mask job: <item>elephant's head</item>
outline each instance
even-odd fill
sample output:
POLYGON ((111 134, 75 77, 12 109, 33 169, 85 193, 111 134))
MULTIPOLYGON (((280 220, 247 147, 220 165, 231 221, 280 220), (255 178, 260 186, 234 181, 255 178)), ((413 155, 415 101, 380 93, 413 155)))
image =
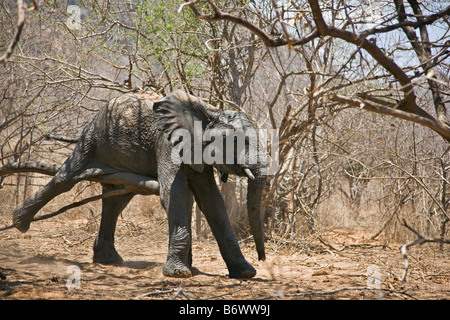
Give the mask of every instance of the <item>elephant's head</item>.
POLYGON ((221 174, 222 181, 226 181, 228 174, 248 177, 248 184, 247 205, 251 232, 254 238, 259 260, 265 260, 263 219, 261 209, 263 191, 266 180, 264 173, 265 164, 261 156, 263 154, 257 131, 253 123, 245 113, 239 111, 221 110, 213 107, 203 102, 199 99, 182 91, 177 91, 154 103, 153 107, 156 121, 160 129, 167 133, 174 146, 172 154, 172 160, 181 162, 192 167, 196 172, 202 172, 205 166, 210 165, 216 168, 221 174))

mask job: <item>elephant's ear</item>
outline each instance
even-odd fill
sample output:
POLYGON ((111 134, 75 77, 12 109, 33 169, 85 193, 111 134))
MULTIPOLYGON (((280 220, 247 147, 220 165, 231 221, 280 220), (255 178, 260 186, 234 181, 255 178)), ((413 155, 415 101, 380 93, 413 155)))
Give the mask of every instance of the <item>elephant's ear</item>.
POLYGON ((156 126, 158 130, 161 130, 170 135, 175 130, 182 127, 182 123, 178 119, 177 113, 172 105, 171 98, 170 96, 154 102, 153 107, 154 114, 156 126))
MULTIPOLYGON (((184 129, 188 131, 191 138, 192 145, 194 148, 194 141, 202 142, 203 131, 210 121, 210 116, 204 104, 199 101, 196 97, 187 94, 181 91, 175 91, 174 93, 160 100, 154 102, 153 107, 154 115, 157 129, 164 131, 170 139, 175 130, 180 129, 184 129)), ((205 165, 202 158, 200 163, 191 159, 191 167, 198 172, 202 172, 205 165)), ((194 150, 190 153, 194 156, 194 150)), ((203 147, 198 145, 195 147, 203 147)))

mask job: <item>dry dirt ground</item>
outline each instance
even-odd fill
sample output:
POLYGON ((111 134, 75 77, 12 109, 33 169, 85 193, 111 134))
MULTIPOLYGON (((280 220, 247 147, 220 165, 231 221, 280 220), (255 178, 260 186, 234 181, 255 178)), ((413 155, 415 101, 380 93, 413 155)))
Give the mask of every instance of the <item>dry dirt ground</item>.
POLYGON ((383 248, 380 242, 366 240, 363 233, 344 230, 333 230, 322 234, 323 239, 340 249, 345 242, 344 250, 330 250, 320 242, 311 241, 308 248, 299 249, 273 238, 267 242, 267 261, 257 262, 253 242, 247 239, 241 241, 241 247, 247 259, 257 270, 257 276, 250 280, 228 279, 226 268, 213 238, 193 239, 194 277, 187 279, 166 278, 161 274, 167 251, 167 223, 164 218, 127 214, 119 219, 116 235, 116 248, 125 261, 124 266, 108 266, 92 263, 92 245, 98 228, 99 218, 71 217, 69 212, 65 215, 33 223, 29 231, 23 234, 14 229, 0 232, 0 299, 62 299, 66 300, 127 299, 174 299, 178 300, 265 299, 351 299, 362 300, 371 299, 422 300, 450 298, 450 276, 449 245, 441 252, 435 244, 414 247, 409 250, 410 267, 406 283, 402 283, 403 259, 399 249, 400 244, 389 244, 383 248), (74 265, 79 267, 79 288, 74 288, 76 275, 69 267, 74 265))

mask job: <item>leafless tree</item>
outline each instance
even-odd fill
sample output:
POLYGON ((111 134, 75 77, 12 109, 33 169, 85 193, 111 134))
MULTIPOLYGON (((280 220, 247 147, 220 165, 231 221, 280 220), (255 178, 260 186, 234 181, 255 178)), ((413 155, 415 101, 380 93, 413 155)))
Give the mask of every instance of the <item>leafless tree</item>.
POLYGON ((423 208, 424 216, 434 211, 439 212, 437 220, 442 237, 448 220, 448 193, 447 189, 448 151, 446 142, 433 139, 435 148, 422 148, 430 138, 426 132, 418 127, 408 125, 406 130, 400 129, 401 123, 392 122, 391 126, 398 129, 380 132, 385 150, 381 156, 376 156, 377 149, 372 138, 364 135, 368 125, 379 119, 346 110, 348 106, 412 122, 431 129, 447 141, 450 137, 450 129, 446 105, 448 101, 448 50, 449 44, 448 19, 450 8, 443 3, 408 1, 324 1, 309 0, 297 2, 252 1, 247 5, 232 5, 228 3, 208 1, 186 1, 179 10, 190 9, 196 17, 209 23, 232 22, 259 38, 272 59, 269 79, 276 83, 264 90, 264 98, 268 101, 267 112, 271 127, 279 129, 282 143, 280 148, 281 170, 274 178, 274 187, 269 193, 269 199, 274 198, 279 217, 273 221, 284 221, 282 230, 295 231, 297 212, 302 211, 307 218, 303 224, 313 228, 313 217, 319 200, 325 200, 343 179, 338 170, 343 170, 350 190, 341 189, 355 206, 370 181, 382 181, 384 190, 379 199, 386 199, 382 209, 390 212, 379 230, 384 230, 410 204, 409 210, 416 210, 418 194, 430 200, 428 208, 423 208), (348 128, 345 133, 337 125, 349 120, 348 116, 360 119, 358 128, 348 128), (423 152, 435 155, 432 161, 425 161, 423 152), (406 143, 410 151, 399 150, 400 143, 406 143), (396 197, 384 197, 388 189, 396 197), (406 168, 410 162, 412 171, 406 168))

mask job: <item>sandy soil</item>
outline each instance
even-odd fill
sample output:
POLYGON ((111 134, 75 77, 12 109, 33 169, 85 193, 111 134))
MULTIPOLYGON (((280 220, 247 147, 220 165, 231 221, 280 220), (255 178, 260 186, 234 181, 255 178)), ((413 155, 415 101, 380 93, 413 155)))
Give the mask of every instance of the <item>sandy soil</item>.
POLYGON ((317 241, 299 249, 273 238, 267 244, 268 260, 258 263, 252 241, 247 240, 241 241, 241 247, 245 256, 258 272, 255 278, 250 280, 228 279, 226 268, 213 238, 193 239, 194 277, 187 279, 178 279, 163 277, 162 272, 167 250, 167 224, 164 219, 138 215, 126 215, 119 219, 116 237, 116 248, 125 260, 124 266, 106 266, 92 263, 92 246, 98 227, 98 217, 71 219, 59 217, 33 223, 31 228, 25 235, 15 230, 8 230, 0 233, 0 299, 176 299, 206 299, 210 300, 235 299, 450 299, 450 266, 448 245, 440 252, 437 245, 426 245, 409 250, 410 266, 406 284, 400 281, 403 271, 403 259, 399 250, 400 244, 389 244, 383 247, 381 242, 368 241, 361 232, 334 230, 323 234, 323 239, 340 249, 345 242, 345 249, 332 251, 317 241), (80 278, 79 288, 73 288, 76 284, 75 275, 67 268, 78 265, 80 278), (66 284, 73 286, 70 291, 66 284), (369 243, 376 246, 361 245, 369 243))

